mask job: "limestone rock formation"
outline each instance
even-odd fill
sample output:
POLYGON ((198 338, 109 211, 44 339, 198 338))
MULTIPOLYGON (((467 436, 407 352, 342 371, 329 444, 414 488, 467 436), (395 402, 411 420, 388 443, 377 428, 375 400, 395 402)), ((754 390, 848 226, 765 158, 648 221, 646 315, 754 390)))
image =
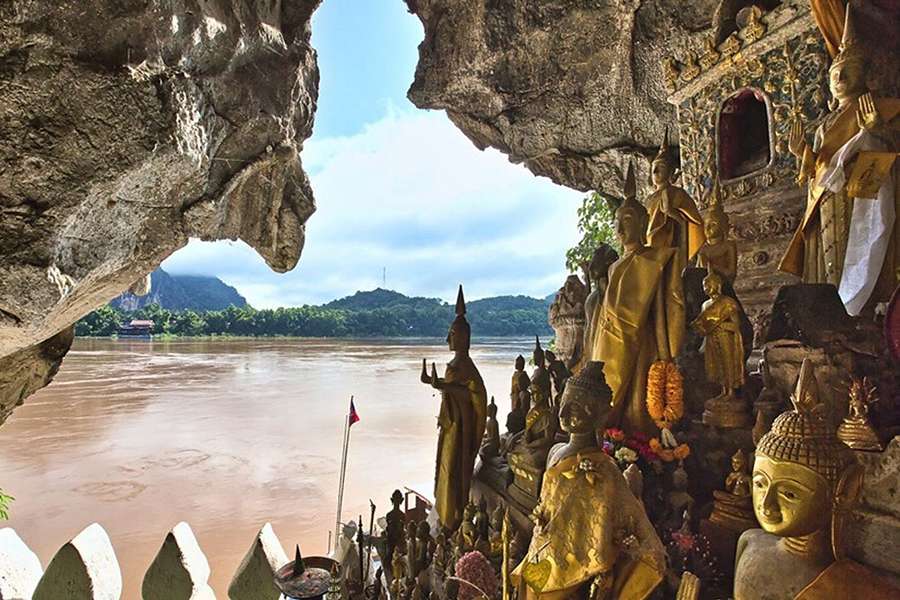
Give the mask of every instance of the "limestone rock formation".
POLYGON ((98 524, 94 522, 61 548, 50 562, 33 595, 33 600, 57 600, 64 598, 75 600, 120 600, 122 589, 122 578, 117 559, 106 531, 98 524))
POLYGON ((274 2, 267 0, 145 2, 141 0, 89 0, 63 3, 11 0, 0 5, 0 201, 0 357, 44 341, 137 282, 191 237, 206 239, 241 239, 256 249, 274 271, 289 271, 297 262, 304 242, 304 223, 314 210, 313 195, 298 156, 304 139, 311 134, 318 87, 316 55, 310 44, 310 17, 321 0, 274 2))
POLYGON ((39 559, 11 528, 0 529, 0 600, 7 599, 30 599, 43 573, 39 559))
POLYGON ((215 596, 208 582, 210 571, 210 566, 197 541, 189 525, 181 521, 168 533, 162 546, 144 577, 142 585, 142 599, 147 600, 215 600, 215 596))
POLYGON ((274 583, 274 575, 278 569, 288 563, 288 558, 271 525, 267 522, 257 535, 251 547, 238 568, 228 588, 228 597, 232 600, 277 600, 281 597, 281 593, 274 583))
POLYGON ((0 424, 2 424, 16 406, 22 404, 26 397, 48 384, 56 374, 63 358, 70 348, 74 335, 73 327, 68 327, 60 333, 45 341, 0 358, 0 424))
MULTIPOLYGON (((675 122, 674 106, 668 105, 660 61, 683 47, 692 33, 709 27, 719 1, 703 0, 687 3, 680 0, 549 0, 538 2, 527 0, 406 0, 409 10, 421 18, 426 36, 419 48, 419 61, 409 98, 421 108, 445 109, 450 119, 480 148, 495 147, 539 175, 544 175, 561 184, 581 190, 593 189, 619 196, 629 155, 650 156, 660 144, 665 124, 675 122)), ((647 165, 641 164, 640 176, 646 174, 647 165)))

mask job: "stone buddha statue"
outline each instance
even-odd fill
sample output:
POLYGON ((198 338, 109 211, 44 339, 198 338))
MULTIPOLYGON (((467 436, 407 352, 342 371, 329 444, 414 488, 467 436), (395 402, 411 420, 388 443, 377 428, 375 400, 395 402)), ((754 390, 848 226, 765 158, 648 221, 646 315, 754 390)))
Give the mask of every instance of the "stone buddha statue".
POLYGON ((678 274, 695 255, 704 242, 703 221, 694 201, 683 188, 675 185, 676 167, 669 150, 668 135, 668 128, 666 128, 664 140, 651 164, 651 180, 655 189, 646 202, 648 214, 647 231, 648 246, 655 248, 677 248, 675 258, 679 265, 678 274))
POLYGON ((544 351, 541 346, 538 335, 535 338, 535 347, 533 353, 533 360, 535 368, 531 376, 531 382, 532 394, 534 386, 537 386, 543 396, 549 404, 553 404, 550 373, 546 366, 546 356, 544 351))
POLYGON ((522 389, 527 389, 528 385, 523 388, 522 385, 522 377, 528 378, 528 377, 524 370, 525 368, 525 360, 522 355, 518 355, 515 361, 515 369, 513 375, 512 374, 510 397, 511 409, 515 411, 518 407, 519 399, 519 394, 522 389))
POLYGON ((665 551, 640 502, 635 498, 615 463, 599 446, 596 431, 603 428, 611 407, 612 392, 604 380, 602 363, 591 362, 569 380, 561 400, 560 419, 563 429, 570 435, 569 442, 556 447, 549 457, 539 504, 535 507, 532 517, 535 524, 531 543, 524 559, 511 574, 512 582, 519 587, 519 598, 553 600, 588 598, 599 600, 624 598, 640 600, 649 596, 661 581, 665 570, 665 551))
POLYGON ((702 349, 707 380, 721 386, 721 394, 707 401, 703 417, 704 424, 725 428, 746 427, 753 422, 744 402, 735 396, 735 391, 743 385, 745 380, 744 346, 741 330, 741 308, 737 301, 722 293, 723 277, 717 272, 711 269, 703 281, 703 288, 709 298, 703 303, 700 315, 690 325, 704 337, 702 349))
POLYGON ((577 373, 590 359, 591 348, 594 347, 598 329, 596 317, 599 313, 599 306, 603 299, 608 283, 608 269, 619 257, 618 253, 608 244, 602 243, 594 250, 591 260, 588 265, 587 272, 590 287, 590 291, 585 301, 585 329, 582 355, 570 371, 577 373))
POLYGON ((455 531, 461 518, 463 509, 469 497, 475 459, 482 442, 486 422, 487 400, 484 383, 469 353, 471 334, 469 325, 465 317, 466 310, 462 287, 460 285, 456 305, 456 318, 450 328, 447 339, 450 350, 454 352, 454 357, 448 364, 443 378, 438 377, 435 364, 432 362, 431 375, 426 372, 426 360, 422 366, 421 381, 441 392, 441 406, 438 418, 439 436, 436 463, 435 488, 435 508, 442 526, 455 531))
POLYGON ((728 238, 730 223, 729 218, 722 206, 718 177, 716 177, 711 195, 711 206, 704 219, 704 225, 705 241, 698 251, 696 257, 696 263, 697 267, 715 270, 733 285, 737 272, 737 262, 738 256, 736 242, 728 238))
POLYGON ((809 600, 847 598, 900 598, 900 591, 873 570, 847 558, 843 547, 843 533, 849 512, 857 500, 862 484, 863 471, 851 450, 837 439, 835 430, 818 398, 818 390, 811 361, 804 358, 794 393, 791 398, 794 408, 779 416, 757 446, 752 478, 752 498, 754 511, 762 529, 749 529, 740 538, 737 549, 734 594, 735 600, 809 600))
POLYGON ((648 213, 637 200, 633 168, 630 164, 625 191, 626 200, 616 209, 616 233, 624 249, 623 256, 610 266, 608 284, 603 301, 595 318, 597 331, 590 355, 592 360, 603 362, 606 380, 613 391, 613 406, 608 426, 623 429, 626 433, 639 432, 655 438, 659 432, 646 407, 647 378, 651 365, 657 361, 673 361, 680 351, 685 331, 685 310, 680 267, 675 257, 677 250, 673 247, 649 247, 645 243, 648 213))
POLYGON ((807 144, 804 127, 799 119, 794 121, 789 139, 789 148, 800 164, 798 180, 808 186, 805 214, 779 266, 781 270, 800 276, 806 283, 829 283, 835 285, 848 313, 856 317, 865 308, 888 299, 896 283, 896 268, 900 263, 900 249, 897 242, 900 229, 898 183, 888 168, 884 177, 867 191, 854 190, 846 178, 852 164, 866 170, 864 156, 889 155, 898 150, 898 129, 900 125, 900 98, 874 98, 866 89, 867 59, 855 37, 851 3, 847 3, 842 41, 829 69, 829 86, 833 99, 832 110, 817 129, 812 144, 807 144))

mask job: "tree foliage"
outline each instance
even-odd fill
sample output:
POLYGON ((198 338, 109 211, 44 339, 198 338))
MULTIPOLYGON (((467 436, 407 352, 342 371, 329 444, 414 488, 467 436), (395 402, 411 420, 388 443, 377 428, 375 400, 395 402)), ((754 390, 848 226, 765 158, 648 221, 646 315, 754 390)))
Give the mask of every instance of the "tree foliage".
POLYGON ((4 520, 8 520, 9 516, 8 512, 10 503, 14 500, 14 498, 4 493, 2 489, 0 489, 0 521, 4 520))
POLYGON ((577 210, 578 218, 578 231, 582 236, 579 242, 566 252, 566 266, 569 271, 574 273, 581 269, 589 263, 596 248, 602 243, 606 243, 621 252, 621 248, 615 234, 614 212, 608 199, 596 192, 593 192, 583 199, 581 207, 577 210))

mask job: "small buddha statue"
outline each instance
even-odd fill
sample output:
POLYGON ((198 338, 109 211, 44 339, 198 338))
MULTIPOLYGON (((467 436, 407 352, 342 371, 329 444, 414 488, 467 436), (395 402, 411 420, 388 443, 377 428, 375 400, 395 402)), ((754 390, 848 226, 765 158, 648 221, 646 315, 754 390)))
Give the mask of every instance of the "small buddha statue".
POLYGON ((743 533, 737 545, 734 600, 819 600, 843 598, 900 598, 900 592, 874 570, 846 558, 843 534, 849 514, 857 500, 862 486, 863 470, 850 449, 839 441, 824 406, 820 404, 812 362, 807 358, 802 363, 795 391, 791 398, 794 408, 779 416, 757 446, 752 478, 752 497, 753 507, 762 529, 752 529, 743 533))
POLYGON ((417 535, 418 525, 413 521, 409 521, 406 526, 406 576, 408 580, 412 580, 416 578, 419 572, 418 556, 419 554, 417 539, 417 535))
POLYGON ((499 455, 500 445, 500 439, 499 424, 496 417, 497 413, 497 407, 492 396, 487 408, 487 419, 483 441, 479 453, 485 460, 493 458, 499 455))
POLYGON ((698 251, 696 257, 696 267, 704 268, 718 272, 724 279, 733 284, 737 273, 737 261, 738 257, 736 241, 727 238, 730 226, 729 218, 722 206, 718 177, 716 177, 711 195, 711 206, 704 220, 705 241, 698 251))
POLYGON ((427 521, 423 520, 417 525, 416 538, 416 560, 417 572, 420 573, 428 567, 431 563, 433 556, 435 544, 430 532, 430 528, 427 521))
POLYGON ((646 204, 649 217, 647 224, 646 235, 649 246, 653 248, 676 248, 675 260, 678 266, 678 273, 687 266, 704 242, 703 221, 694 201, 685 190, 673 183, 676 175, 676 167, 669 150, 668 128, 666 128, 664 140, 651 164, 651 179, 655 189, 647 199, 646 204))
POLYGON ((525 358, 519 354, 515 360, 515 369, 512 376, 510 398, 512 411, 518 409, 519 398, 519 394, 522 389, 527 389, 528 385, 522 386, 522 377, 525 377, 525 380, 528 381, 528 377, 524 370, 525 368, 525 358))
POLYGON ((682 526, 683 514, 689 514, 693 507, 694 499, 687 491, 688 485, 688 475, 681 462, 680 462, 672 474, 672 488, 667 495, 668 514, 667 525, 669 529, 675 530, 682 526))
POLYGON ((391 500, 393 507, 386 515, 385 548, 385 564, 389 565, 393 565, 393 556, 399 546, 403 543, 404 537, 404 531, 405 513, 399 508, 403 500, 403 495, 400 490, 396 490, 392 493, 391 500))
POLYGON ((830 111, 816 129, 812 144, 808 144, 804 125, 798 117, 792 124, 788 145, 798 162, 798 182, 806 185, 807 197, 804 215, 779 265, 780 270, 799 276, 806 283, 827 283, 835 285, 848 313, 853 317, 889 299, 896 282, 895 270, 900 263, 897 230, 884 215, 896 213, 898 205, 897 189, 891 177, 886 177, 863 197, 854 197, 861 192, 851 188, 846 176, 852 162, 861 160, 861 151, 895 152, 899 150, 895 132, 900 124, 900 98, 875 98, 867 89, 868 59, 856 37, 852 4, 846 1, 845 20, 839 50, 829 68, 829 87, 833 100, 830 111))
POLYGON ((614 598, 646 599, 662 580, 666 565, 664 548, 642 507, 632 493, 613 459, 604 453, 597 440, 596 431, 603 428, 611 407, 612 392, 604 380, 602 363, 590 362, 568 381, 560 403, 560 421, 564 431, 570 435, 568 443, 559 445, 548 458, 547 469, 539 503, 533 512, 534 528, 531 543, 525 558, 513 571, 512 580, 519 590, 519 599, 586 598, 590 595, 593 600, 610 600, 614 598))
POLYGON ((526 423, 524 431, 511 439, 507 459, 515 478, 511 489, 516 488, 525 495, 524 504, 530 499, 536 502, 540 492, 540 485, 548 453, 555 440, 558 420, 555 412, 549 404, 543 388, 537 381, 533 379, 531 389, 532 405, 526 417, 526 423))
POLYGON ((506 425, 506 432, 504 435, 508 446, 509 439, 518 433, 522 432, 525 427, 525 418, 531 404, 531 397, 528 389, 530 381, 527 375, 523 373, 521 384, 523 387, 519 393, 518 401, 516 405, 507 416, 506 425))
POLYGON ((444 532, 440 530, 435 537, 435 548, 432 559, 432 570, 435 576, 440 579, 444 577, 448 556, 448 549, 446 536, 444 532))
POLYGON ((593 253, 591 260, 588 265, 587 272, 590 291, 585 302, 585 330, 582 354, 576 365, 571 368, 571 372, 578 372, 589 359, 590 349, 594 347, 597 333, 597 321, 593 318, 598 312, 598 306, 602 302, 608 283, 608 274, 609 268, 620 256, 609 244, 601 243, 593 253))
POLYGON ((490 556, 493 559, 498 559, 502 552, 502 535, 503 521, 505 514, 505 507, 502 503, 498 503, 495 509, 491 512, 490 521, 490 532, 489 536, 490 556))
POLYGON ((726 477, 724 491, 714 489, 714 507, 709 519, 712 522, 739 533, 758 526, 753 510, 751 494, 751 477, 748 471, 746 454, 739 448, 731 459, 732 472, 726 477))
POLYGON ((838 438, 853 450, 874 451, 882 451, 882 445, 877 434, 869 421, 868 414, 868 407, 870 403, 877 401, 877 391, 868 378, 854 378, 851 383, 849 391, 849 407, 848 414, 843 420, 837 431, 838 438))
POLYGON ((704 337, 703 350, 706 375, 709 380, 720 385, 722 390, 720 395, 706 402, 703 420, 705 424, 725 428, 748 427, 751 423, 751 418, 744 403, 735 397, 735 390, 743 385, 745 376, 743 338, 741 332, 741 309, 736 300, 722 293, 723 277, 713 270, 704 278, 703 287, 709 298, 703 303, 701 313, 691 325, 704 337))
POLYGON ((485 540, 489 539, 490 525, 486 499, 483 496, 476 505, 476 513, 473 521, 476 529, 477 537, 485 540))
POLYGON ((404 556, 399 552, 395 552, 392 557, 391 570, 391 576, 392 578, 390 588, 392 593, 392 597, 399 597, 405 588, 404 583, 407 576, 407 563, 404 556))
POLYGON ((478 535, 474 522, 477 509, 475 505, 471 502, 466 505, 463 515, 463 519, 460 525, 457 536, 458 544, 461 554, 474 550, 478 535))
POLYGON ((544 398, 551 404, 553 400, 551 386, 551 381, 550 374, 546 367, 546 356, 544 351, 541 347, 539 337, 535 336, 535 347, 533 353, 533 360, 535 367, 531 377, 531 388, 537 386, 544 398))

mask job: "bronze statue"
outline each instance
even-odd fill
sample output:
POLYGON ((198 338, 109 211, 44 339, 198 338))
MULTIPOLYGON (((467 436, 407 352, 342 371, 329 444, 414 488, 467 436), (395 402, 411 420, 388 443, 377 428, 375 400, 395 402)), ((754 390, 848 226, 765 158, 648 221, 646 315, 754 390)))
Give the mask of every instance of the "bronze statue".
POLYGON ((527 389, 529 380, 527 375, 524 370, 525 368, 525 360, 522 355, 518 355, 515 361, 515 370, 512 376, 510 398, 512 411, 518 409, 519 398, 519 394, 522 389, 527 389), (524 376, 526 385, 522 386, 524 376))
POLYGON ((612 392, 604 380, 602 363, 592 362, 569 380, 561 400, 560 419, 564 431, 570 434, 569 442, 555 449, 549 458, 540 501, 533 513, 535 524, 532 540, 525 558, 511 574, 520 591, 519 598, 585 598, 593 589, 592 599, 599 600, 618 598, 642 599, 649 596, 660 582, 665 571, 665 554, 663 546, 640 504, 632 493, 615 463, 598 445, 596 431, 603 428, 611 407, 612 392))
POLYGON ((677 248, 676 257, 679 273, 695 255, 704 242, 703 221, 694 201, 685 190, 673 183, 677 172, 668 147, 668 128, 666 128, 665 137, 656 156, 651 164, 651 177, 655 190, 647 199, 648 222, 646 231, 649 246, 655 248, 677 248))
POLYGON ((896 282, 895 268, 900 264, 900 249, 897 242, 900 220, 889 216, 900 213, 895 183, 888 177, 875 185, 857 201, 844 173, 854 159, 861 165, 865 151, 897 152, 898 147, 896 130, 900 122, 900 98, 874 98, 866 89, 867 60, 855 36, 851 6, 847 3, 844 29, 840 48, 829 69, 829 83, 834 102, 832 111, 817 128, 812 146, 806 143, 804 127, 799 118, 793 122, 788 146, 799 162, 798 180, 808 186, 806 209, 802 220, 779 266, 781 270, 800 276, 806 283, 831 283, 836 286, 849 314, 858 316, 865 307, 887 300, 896 282))
POLYGON ((744 404, 735 395, 735 391, 743 385, 745 380, 744 351, 741 329, 741 309, 736 300, 722 293, 723 277, 715 271, 710 271, 703 281, 704 290, 710 298, 703 303, 701 313, 691 326, 704 336, 703 351, 706 375, 709 380, 721 386, 721 394, 707 402, 703 418, 705 424, 726 428, 750 426, 751 418, 744 404))
POLYGON ((900 598, 900 592, 870 569, 845 557, 843 533, 849 514, 861 491, 863 471, 850 449, 837 439, 835 429, 818 399, 818 390, 811 361, 804 358, 792 400, 794 408, 779 416, 757 446, 752 479, 752 506, 762 528, 748 530, 740 538, 737 549, 734 594, 735 600, 748 600, 780 598, 810 600, 844 598, 900 598))
POLYGON ((533 353, 533 360, 535 367, 531 377, 531 381, 532 395, 534 395, 534 388, 536 385, 545 400, 550 404, 554 403, 551 388, 551 381, 550 374, 546 367, 546 356, 544 351, 541 347, 539 338, 535 335, 535 347, 533 353))
POLYGON ((400 505, 403 501, 403 495, 400 490, 396 490, 392 493, 391 500, 393 507, 386 515, 385 547, 386 549, 384 563, 387 565, 393 565, 393 557, 399 546, 402 545, 404 538, 404 528, 405 516, 404 511, 400 509, 400 505))
POLYGON ((482 440, 486 422, 487 404, 486 390, 482 379, 469 354, 471 336, 470 327, 465 317, 466 310, 462 287, 460 284, 456 305, 456 318, 450 328, 447 339, 450 350, 454 352, 454 358, 448 363, 444 378, 439 378, 433 362, 430 378, 423 359, 421 380, 441 392, 442 401, 438 422, 440 431, 436 464, 435 489, 435 508, 442 526, 451 530, 458 526, 464 505, 468 499, 475 459, 482 440))
POLYGON ((497 413, 497 407, 492 396, 487 408, 487 419, 483 441, 479 452, 483 459, 488 459, 498 456, 500 448, 500 439, 499 424, 496 417, 497 413))
POLYGON ((733 284, 737 273, 737 261, 738 257, 736 241, 727 238, 730 226, 729 218, 722 206, 718 177, 716 177, 711 195, 711 206, 705 217, 704 222, 705 241, 698 251, 696 257, 696 263, 697 267, 714 270, 724 277, 727 281, 733 284))
POLYGON ((526 498, 523 503, 536 501, 540 491, 541 481, 549 450, 555 442, 558 420, 555 412, 550 406, 538 382, 533 380, 531 390, 532 406, 526 416, 526 425, 524 431, 511 438, 507 458, 509 465, 515 476, 510 492, 515 495, 517 489, 524 493, 526 498))
POLYGON ((641 432, 652 437, 658 436, 658 429, 646 408, 647 378, 652 363, 659 361, 673 361, 680 351, 685 331, 685 310, 680 267, 675 257, 676 249, 671 247, 649 247, 644 242, 648 213, 637 201, 633 167, 629 165, 625 192, 626 200, 616 209, 616 233, 624 249, 623 256, 609 267, 609 283, 596 319, 598 331, 591 352, 591 359, 603 362, 606 380, 613 391, 613 407, 608 426, 623 429, 626 433, 641 432))
POLYGON ((856 378, 851 382, 849 393, 849 409, 848 414, 843 420, 837 431, 837 437, 853 450, 876 451, 882 451, 882 446, 878 436, 869 421, 868 414, 868 405, 877 400, 877 392, 875 388, 867 378, 860 379, 856 378))

